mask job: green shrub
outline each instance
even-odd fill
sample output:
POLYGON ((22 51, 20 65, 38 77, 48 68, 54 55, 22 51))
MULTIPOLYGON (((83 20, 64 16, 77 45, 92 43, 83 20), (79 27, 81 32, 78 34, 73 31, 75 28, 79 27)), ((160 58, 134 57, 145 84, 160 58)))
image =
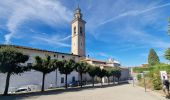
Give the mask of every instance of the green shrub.
POLYGON ((137 76, 137 80, 140 81, 142 78, 141 74, 138 74, 137 76))
POLYGON ((153 77, 152 82, 154 90, 158 90, 162 89, 161 85, 162 83, 161 82, 160 75, 158 74, 154 74, 153 77))
POLYGON ((142 73, 144 71, 150 71, 154 69, 153 67, 135 67, 137 68, 133 68, 133 71, 138 73, 142 73))

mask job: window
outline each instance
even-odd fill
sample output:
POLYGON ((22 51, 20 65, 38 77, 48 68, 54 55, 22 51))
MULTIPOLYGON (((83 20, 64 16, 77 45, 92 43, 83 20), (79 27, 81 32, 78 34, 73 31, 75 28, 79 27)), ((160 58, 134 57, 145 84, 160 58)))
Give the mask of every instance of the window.
POLYGON ((64 77, 61 77, 61 83, 64 83, 64 77))
POLYGON ((72 80, 72 82, 75 82, 75 77, 73 75, 72 80))
POLYGON ((27 63, 27 66, 32 66, 32 63, 27 63))
POLYGON ((56 55, 53 56, 56 57, 56 55))
POLYGON ((63 59, 65 56, 62 56, 63 59))
POLYGON ((80 35, 82 35, 82 27, 80 27, 80 35))
POLYGON ((74 34, 76 34, 76 27, 74 27, 74 34))

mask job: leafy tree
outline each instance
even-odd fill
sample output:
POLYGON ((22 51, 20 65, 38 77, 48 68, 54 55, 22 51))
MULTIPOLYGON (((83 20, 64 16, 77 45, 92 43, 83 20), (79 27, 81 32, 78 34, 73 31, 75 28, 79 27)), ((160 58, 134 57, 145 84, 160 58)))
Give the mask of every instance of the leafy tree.
POLYGON ((59 64, 62 66, 59 66, 59 70, 61 74, 65 74, 65 87, 67 90, 68 85, 67 82, 67 78, 68 74, 69 74, 74 70, 75 66, 75 62, 76 61, 72 60, 67 61, 65 60, 61 62, 63 63, 59 64))
POLYGON ((160 61, 158 56, 154 49, 150 49, 150 51, 148 57, 148 64, 151 66, 155 65, 160 63, 160 61))
POLYGON ((0 72, 5 73, 7 73, 6 83, 5 88, 4 95, 7 95, 8 94, 8 90, 10 81, 10 76, 14 74, 19 74, 29 70, 29 67, 28 66, 24 66, 23 62, 24 64, 29 58, 29 56, 27 55, 25 55, 20 52, 13 47, 9 46, 5 46, 7 47, 1 47, 0 50, 0 72))
POLYGON ((81 84, 80 84, 82 88, 82 83, 83 73, 86 73, 89 69, 88 64, 84 62, 78 62, 80 63, 76 63, 76 68, 75 66, 76 71, 80 74, 80 78, 81 84))
POLYGON ((166 59, 170 61, 170 48, 168 48, 165 52, 164 56, 165 56, 166 59))
POLYGON ((96 69, 97 67, 90 65, 89 64, 89 68, 88 72, 91 77, 92 77, 93 86, 94 88, 94 78, 97 74, 98 73, 96 69))
POLYGON ((104 69, 102 69, 99 67, 96 68, 97 74, 97 76, 100 77, 101 81, 101 85, 103 85, 102 80, 103 77, 106 76, 106 70, 104 69))
POLYGON ((41 90, 43 93, 44 89, 44 85, 45 79, 46 74, 47 74, 55 70, 56 68, 56 66, 54 66, 55 61, 50 59, 52 58, 51 57, 47 55, 45 59, 42 58, 38 56, 35 57, 36 62, 35 60, 35 64, 36 65, 32 66, 32 70, 33 69, 42 73, 43 75, 42 82, 42 86, 41 90))
POLYGON ((116 69, 114 67, 111 71, 113 78, 113 83, 114 85, 116 74, 116 69))
POLYGON ((115 76, 118 80, 118 84, 119 82, 119 80, 121 76, 121 70, 117 69, 115 71, 115 76))
POLYGON ((108 80, 108 85, 110 83, 110 79, 109 79, 111 75, 112 77, 112 69, 108 68, 110 69, 106 69, 106 73, 105 74, 108 80))

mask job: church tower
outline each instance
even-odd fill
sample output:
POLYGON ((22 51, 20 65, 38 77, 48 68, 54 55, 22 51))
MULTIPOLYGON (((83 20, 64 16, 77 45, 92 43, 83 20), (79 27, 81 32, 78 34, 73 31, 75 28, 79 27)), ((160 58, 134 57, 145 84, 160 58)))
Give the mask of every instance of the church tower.
POLYGON ((72 53, 76 55, 78 55, 84 57, 86 56, 85 45, 85 23, 86 23, 82 18, 83 14, 82 16, 81 9, 78 7, 75 11, 74 18, 72 22, 72 53))

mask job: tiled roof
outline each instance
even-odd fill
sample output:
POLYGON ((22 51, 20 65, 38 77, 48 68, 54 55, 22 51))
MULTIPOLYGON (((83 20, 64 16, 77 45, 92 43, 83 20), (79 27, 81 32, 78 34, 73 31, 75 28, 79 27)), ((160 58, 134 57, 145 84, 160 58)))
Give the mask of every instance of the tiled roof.
POLYGON ((67 53, 58 52, 46 50, 44 50, 36 48, 29 47, 23 46, 14 45, 10 45, 0 44, 0 47, 9 46, 17 48, 25 49, 38 51, 43 52, 56 53, 67 55, 77 56, 81 57, 81 56, 67 53))
POLYGON ((83 59, 83 61, 94 61, 99 62, 106 63, 106 61, 99 60, 90 58, 85 58, 87 59, 83 59))

